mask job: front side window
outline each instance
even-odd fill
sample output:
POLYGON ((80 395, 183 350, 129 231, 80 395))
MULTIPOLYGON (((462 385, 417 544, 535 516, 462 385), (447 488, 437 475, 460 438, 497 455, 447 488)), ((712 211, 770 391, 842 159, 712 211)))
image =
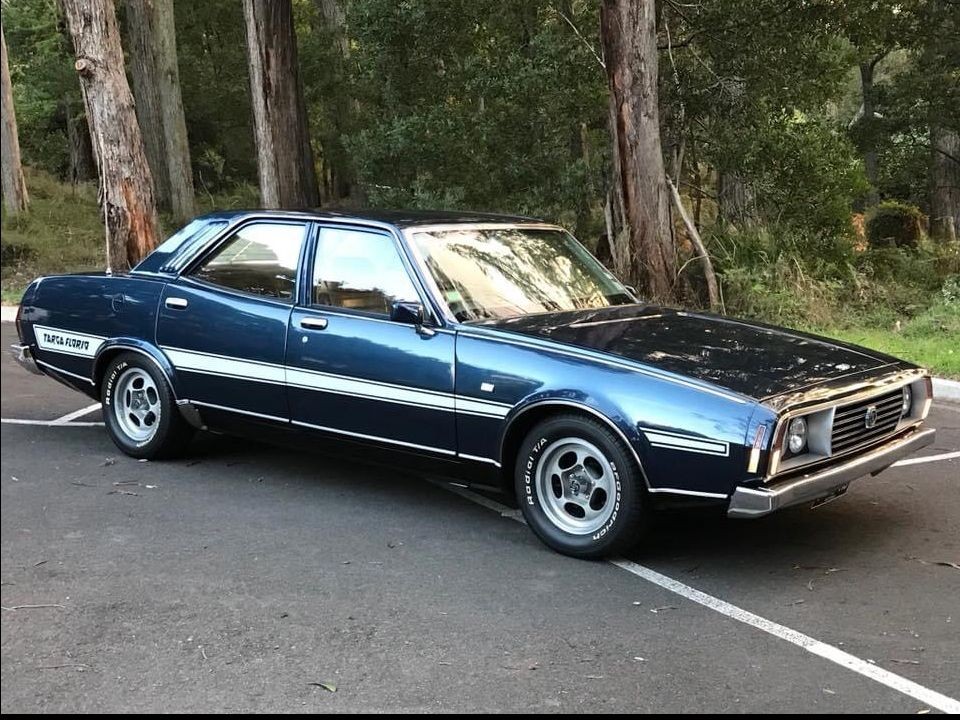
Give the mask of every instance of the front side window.
POLYGON ((301 224, 254 223, 244 226, 231 236, 192 273, 193 277, 221 287, 289 302, 293 302, 296 283, 297 267, 305 234, 305 227, 301 224))
POLYGON ((384 234, 337 228, 322 228, 319 235, 314 265, 312 303, 316 305, 336 307, 384 315, 389 315, 393 302, 419 302, 419 298, 392 238, 384 234))
POLYGON ((413 239, 451 312, 460 322, 509 318, 527 314, 583 309, 593 309, 632 302, 629 292, 569 234, 560 230, 513 227, 488 229, 461 229, 414 232, 413 239))

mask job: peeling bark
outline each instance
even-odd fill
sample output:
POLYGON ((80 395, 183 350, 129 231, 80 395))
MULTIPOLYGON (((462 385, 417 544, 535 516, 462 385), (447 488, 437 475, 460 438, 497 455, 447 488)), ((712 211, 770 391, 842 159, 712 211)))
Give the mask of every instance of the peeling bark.
POLYGON ((108 268, 114 272, 124 272, 137 263, 156 246, 157 238, 157 222, 152 179, 134 109, 134 100, 127 81, 113 0, 61 0, 76 55, 75 68, 79 76, 93 146, 98 159, 100 172, 100 199, 106 225, 108 268))
POLYGON ((307 116, 299 74, 297 47, 290 0, 244 0, 244 8, 255 139, 258 152, 258 170, 262 206, 270 208, 309 208, 318 205, 318 188, 312 150, 309 139, 307 116))
POLYGON ((0 145, 2 145, 2 187, 3 201, 8 212, 13 215, 26 210, 30 202, 23 173, 15 111, 13 103, 12 88, 5 37, 0 28, 0 43, 2 43, 2 68, 0 68, 0 92, 2 103, 2 120, 0 120, 0 145))
POLYGON ((930 165, 931 187, 930 236, 944 242, 956 241, 960 235, 960 133, 937 127, 931 127, 931 152, 930 165))
POLYGON ((655 4, 653 0, 604 0, 601 10, 601 35, 610 92, 610 128, 613 141, 614 171, 613 175, 614 205, 621 204, 625 232, 611 238, 615 270, 625 281, 638 286, 642 294, 652 300, 665 303, 676 302, 676 255, 671 229, 669 203, 661 145, 658 99, 658 57, 655 22, 655 4))
POLYGON ((143 135, 148 160, 154 180, 156 199, 160 207, 171 212, 177 222, 184 222, 194 215, 194 189, 188 140, 179 78, 173 4, 172 0, 126 0, 126 25, 131 46, 130 61, 137 115, 143 135))

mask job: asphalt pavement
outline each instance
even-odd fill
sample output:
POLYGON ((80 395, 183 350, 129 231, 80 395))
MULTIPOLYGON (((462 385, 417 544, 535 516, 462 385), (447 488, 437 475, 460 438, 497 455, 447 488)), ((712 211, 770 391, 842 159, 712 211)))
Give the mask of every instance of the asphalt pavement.
MULTIPOLYGON (((406 471, 216 436, 200 436, 186 459, 168 462, 137 462, 118 453, 98 423, 99 409, 60 425, 9 423, 8 419, 50 422, 91 405, 90 399, 20 369, 4 354, 2 361, 2 435, 0 461, 2 592, 0 667, 3 712, 339 711, 807 712, 921 712, 932 708, 922 690, 954 703, 960 692, 960 457, 901 466, 853 484, 847 496, 815 510, 797 509, 756 521, 732 521, 704 514, 662 516, 645 545, 626 559, 668 579, 659 585, 611 563, 577 561, 550 552, 496 500, 460 495, 406 471), (825 652, 744 621, 730 606, 834 649, 825 652), (838 652, 883 672, 874 677, 845 665, 838 652), (696 602, 673 582, 704 595, 696 602)), ((960 450, 960 406, 935 405, 929 423, 938 428, 938 443, 922 452, 928 459, 960 450)), ((0 330, 4 348, 16 339, 7 323, 0 330)))

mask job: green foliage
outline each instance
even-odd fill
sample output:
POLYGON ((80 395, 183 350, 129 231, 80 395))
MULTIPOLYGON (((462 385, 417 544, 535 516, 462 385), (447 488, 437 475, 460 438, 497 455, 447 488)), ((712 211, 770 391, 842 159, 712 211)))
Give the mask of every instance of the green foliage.
MULTIPOLYGON (((347 147, 373 204, 385 205, 460 207, 525 213, 553 219, 597 233, 600 213, 590 227, 590 213, 601 194, 607 157, 605 75, 588 47, 575 35, 552 3, 529 0, 450 0, 446 2, 359 0, 350 4, 350 25, 356 37, 357 88, 362 102, 357 132, 347 138, 347 147)), ((599 18, 593 2, 566 3, 569 19, 594 37, 599 18)))
POLYGON ((868 241, 872 247, 892 246, 914 248, 919 244, 922 234, 923 215, 917 207, 897 201, 889 200, 881 203, 868 211, 866 218, 866 229, 868 241))
POLYGON ((43 168, 52 173, 63 175, 67 169, 69 154, 66 133, 67 114, 81 112, 80 88, 73 68, 72 47, 58 26, 57 0, 30 0, 3 4, 3 30, 7 41, 21 149, 24 162, 43 168))
MULTIPOLYGON (((916 231, 916 208, 928 210, 930 125, 960 130, 960 64, 956 4, 945 0, 911 0, 894 4, 865 0, 701 0, 695 3, 658 0, 659 106, 666 167, 685 193, 718 268, 728 311, 775 322, 846 333, 859 323, 882 329, 879 342, 909 341, 952 321, 960 272, 956 247, 931 247, 916 231), (869 235, 915 246, 855 249, 850 214, 868 195, 862 155, 869 150, 877 152, 879 197, 906 205, 883 203, 868 218, 869 235), (860 64, 873 66, 876 115, 863 118, 860 64)), ((589 0, 338 0, 346 13, 346 53, 319 0, 293 0, 302 80, 319 178, 327 197, 339 198, 344 181, 363 190, 348 201, 378 206, 480 209, 532 215, 563 223, 591 246, 605 230, 603 210, 611 180, 608 91, 599 53, 599 4, 589 0)), ((67 166, 66 120, 82 108, 71 52, 58 23, 57 0, 12 0, 2 8, 25 161, 39 170, 28 177, 34 205, 29 215, 3 222, 5 298, 33 274, 101 265, 102 228, 91 188, 64 189, 55 183, 67 166)), ((200 208, 256 206, 257 182, 242 4, 234 0, 175 3, 178 61, 200 208)))
POLYGON ((739 232, 719 228, 706 237, 721 281, 727 312, 795 327, 842 327, 856 323, 885 327, 922 312, 933 304, 942 290, 945 298, 954 290, 955 276, 960 270, 960 248, 923 242, 916 248, 883 247, 857 251, 850 240, 807 233, 795 227, 777 226, 739 232))
POLYGON ((31 201, 29 211, 12 217, 4 215, 2 222, 2 246, 17 248, 10 258, 12 262, 3 262, 2 285, 4 301, 19 302, 19 296, 25 286, 37 276, 62 272, 73 272, 104 267, 105 240, 102 219, 96 200, 96 188, 91 185, 73 186, 59 182, 56 178, 43 171, 27 168, 26 179, 31 201))
POLYGON ((219 193, 236 184, 256 182, 256 149, 253 143, 252 119, 247 69, 246 38, 242 4, 233 0, 204 0, 204 2, 174 2, 180 77, 196 186, 199 193, 219 193))

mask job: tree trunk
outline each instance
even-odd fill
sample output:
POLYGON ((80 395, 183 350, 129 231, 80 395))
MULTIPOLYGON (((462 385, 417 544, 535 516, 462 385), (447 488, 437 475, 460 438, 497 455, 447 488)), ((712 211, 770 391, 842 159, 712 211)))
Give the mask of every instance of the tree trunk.
POLYGON ((668 192, 666 187, 660 135, 658 99, 658 58, 655 22, 655 4, 653 0, 604 0, 601 11, 601 35, 610 91, 611 125, 614 164, 613 171, 614 199, 622 198, 623 218, 626 232, 611 239, 616 272, 626 281, 639 287, 642 294, 654 301, 669 303, 677 301, 675 284, 676 256, 671 230, 668 192))
POLYGON ((173 7, 173 0, 127 0, 126 7, 127 30, 131 46, 130 59, 138 119, 143 133, 147 156, 153 176, 158 206, 171 212, 177 222, 184 222, 194 215, 194 190, 188 141, 179 77, 173 7))
POLYGON ((115 272, 124 272, 137 263, 156 246, 157 238, 157 222, 152 180, 134 108, 134 100, 127 81, 113 0, 61 0, 77 58, 75 66, 79 76, 92 140, 99 162, 101 186, 100 195, 106 225, 108 269, 115 272))
POLYGON ((718 212, 720 219, 737 227, 748 225, 753 216, 753 198, 752 193, 740 174, 735 172, 718 170, 717 187, 718 212))
POLYGON ((865 173, 867 179, 870 184, 870 188, 866 196, 866 206, 872 206, 878 204, 879 198, 877 189, 878 179, 878 155, 876 149, 875 135, 876 131, 875 106, 875 95, 873 78, 876 61, 860 62, 860 70, 862 97, 862 115, 861 119, 862 131, 861 143, 865 173))
POLYGON ((2 103, 2 120, 0 120, 0 145, 2 145, 2 191, 4 204, 8 212, 13 215, 26 210, 29 200, 22 167, 16 119, 12 93, 12 88, 5 37, 0 26, 0 44, 2 44, 2 68, 0 68, 0 92, 2 103))
POLYGON ((258 171, 262 205, 271 208, 307 208, 318 204, 318 189, 312 150, 310 145, 306 109, 299 77, 297 49, 290 0, 244 0, 248 55, 255 138, 258 154, 258 171))
POLYGON ((72 102, 68 100, 63 103, 63 107, 69 150, 69 165, 67 173, 67 180, 74 185, 92 180, 97 176, 96 164, 92 149, 89 129, 82 109, 72 102))
POLYGON ((937 127, 931 127, 931 153, 930 164, 931 186, 930 235, 935 239, 946 242, 955 241, 960 235, 960 136, 957 132, 937 127))
POLYGON ((325 195, 335 202, 350 198, 355 204, 363 201, 361 190, 357 184, 350 157, 343 145, 342 138, 349 133, 359 112, 359 101, 348 91, 352 67, 351 52, 343 0, 314 0, 324 32, 328 34, 334 47, 335 76, 341 85, 330 100, 335 104, 335 115, 333 119, 333 133, 323 139, 324 159, 329 169, 329 177, 325 195))

